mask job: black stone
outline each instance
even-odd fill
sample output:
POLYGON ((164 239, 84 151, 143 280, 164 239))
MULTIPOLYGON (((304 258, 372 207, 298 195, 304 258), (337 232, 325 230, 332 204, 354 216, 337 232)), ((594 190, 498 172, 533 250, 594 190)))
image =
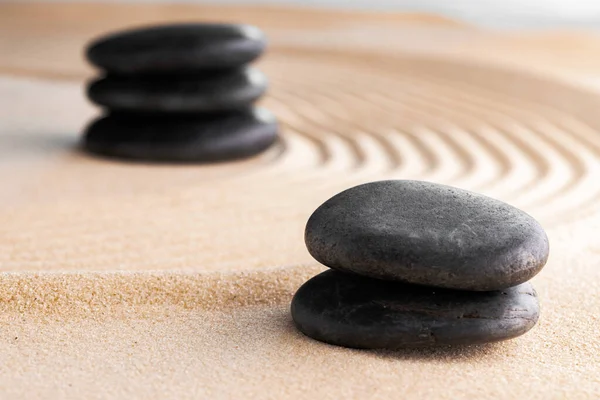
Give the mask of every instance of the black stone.
POLYGON ((119 76, 110 76, 93 82, 88 89, 88 95, 93 102, 113 110, 145 112, 207 112, 226 111, 247 108, 265 92, 267 87, 267 79, 260 71, 250 68, 245 69, 206 73, 202 75, 166 76, 143 76, 139 77, 119 76))
POLYGON ((246 158, 257 154, 265 150, 274 143, 277 137, 278 125, 273 115, 267 111, 260 108, 220 114, 171 116, 114 113, 95 121, 88 127, 83 144, 84 149, 95 154, 129 160, 160 162, 210 162, 246 158))
POLYGON ((375 349, 380 348, 393 349, 405 347, 424 347, 440 345, 458 345, 479 344, 510 339, 524 334, 536 324, 539 316, 539 305, 536 293, 529 282, 503 291, 483 292, 473 292, 431 288, 397 282, 380 280, 332 270, 328 270, 312 278, 299 289, 292 300, 291 313, 297 328, 307 336, 326 343, 348 347, 375 349))
POLYGON ((251 62, 261 55, 266 45, 265 37, 258 28, 247 25, 223 24, 199 24, 180 24, 150 27, 123 31, 102 37, 91 43, 86 54, 89 61, 96 66, 112 73, 123 74, 152 74, 197 72, 201 70, 238 67, 251 62))
POLYGON ((306 226, 305 241, 310 254, 320 262, 329 267, 368 276, 430 286, 479 291, 504 289, 527 281, 541 270, 548 258, 549 246, 547 237, 543 229, 535 219, 518 209, 495 199, 456 188, 427 182, 398 180, 373 182, 349 189, 328 200, 313 213, 306 226))

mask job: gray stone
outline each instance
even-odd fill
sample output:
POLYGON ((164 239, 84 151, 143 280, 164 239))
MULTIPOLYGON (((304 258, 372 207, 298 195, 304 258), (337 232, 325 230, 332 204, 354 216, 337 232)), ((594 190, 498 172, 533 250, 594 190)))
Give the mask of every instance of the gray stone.
POLYGON ((457 188, 427 182, 398 180, 373 182, 349 189, 328 200, 313 213, 306 226, 305 239, 308 250, 314 258, 328 267, 372 277, 437 287, 479 291, 504 289, 527 281, 541 270, 548 258, 549 248, 547 236, 538 222, 523 211, 497 200, 457 188))
POLYGON ((381 348, 392 349, 406 347, 424 347, 440 345, 462 345, 486 343, 510 339, 525 333, 535 325, 539 316, 539 305, 536 293, 528 282, 502 291, 482 292, 473 292, 431 288, 391 281, 385 281, 333 270, 329 270, 312 278, 299 289, 292 300, 291 311, 293 319, 298 329, 311 338, 331 344, 355 348, 381 348))
POLYGON ((266 43, 264 36, 258 28, 247 25, 223 24, 179 24, 159 26, 128 30, 108 35, 100 38, 90 44, 86 53, 88 59, 92 64, 109 72, 117 74, 131 74, 194 73, 204 70, 240 67, 256 59, 264 50, 266 43))
POLYGON ((158 162, 212 162, 239 159, 253 156, 265 150, 277 140, 278 125, 272 113, 262 109, 251 109, 242 111, 205 115, 169 115, 114 113, 95 121, 88 127, 83 144, 84 149, 93 154, 127 160, 158 162))
POLYGON ((168 112, 172 113, 229 111, 248 107, 266 92, 267 86, 267 79, 259 70, 249 68, 207 73, 201 75, 167 76, 110 76, 95 81, 88 87, 88 96, 95 103, 113 110, 124 111, 149 112, 168 112))

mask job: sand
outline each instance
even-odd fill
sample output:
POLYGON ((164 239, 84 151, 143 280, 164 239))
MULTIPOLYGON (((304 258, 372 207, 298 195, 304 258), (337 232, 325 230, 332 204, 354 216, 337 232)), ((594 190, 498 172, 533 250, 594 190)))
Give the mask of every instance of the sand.
POLYGON ((600 113, 600 59, 593 59, 600 40, 584 33, 554 32, 525 34, 488 32, 430 16, 277 9, 170 6, 0 5, 0 368, 0 398, 130 399, 243 398, 271 399, 522 398, 527 399, 600 398, 600 267, 600 204, 600 113), (540 322, 529 334, 515 340, 486 346, 402 351, 362 351, 333 347, 305 338, 294 329, 289 313, 290 298, 301 283, 324 268, 310 258, 303 244, 303 227, 310 213, 331 195, 359 183, 389 178, 429 180, 478 191, 514 204, 537 218, 548 231, 552 252, 546 269, 532 280, 543 306, 540 322), (122 163, 91 157, 77 150, 82 127, 99 112, 83 98, 82 83, 94 75, 81 58, 82 45, 92 36, 116 27, 165 20, 217 20, 226 19, 259 24, 271 38, 270 52, 258 66, 271 78, 270 96, 261 102, 283 121, 282 140, 265 155, 246 161, 204 166, 177 166, 122 163))

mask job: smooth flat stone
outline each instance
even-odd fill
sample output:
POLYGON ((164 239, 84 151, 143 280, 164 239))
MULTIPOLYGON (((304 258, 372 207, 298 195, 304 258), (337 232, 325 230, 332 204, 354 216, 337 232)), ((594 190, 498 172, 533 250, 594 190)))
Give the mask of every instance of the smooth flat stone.
POLYGON ((244 69, 190 76, 143 76, 139 77, 117 76, 110 76, 93 82, 88 89, 88 96, 95 103, 113 110, 147 112, 207 112, 226 111, 247 108, 261 96, 265 93, 267 86, 267 79, 259 70, 249 68, 244 69))
POLYGON ((253 156, 267 149, 277 140, 278 125, 272 113, 262 109, 246 110, 206 116, 166 116, 126 114, 112 114, 97 120, 88 127, 83 144, 84 149, 95 154, 129 160, 160 162, 211 162, 238 159, 253 156))
POLYGON ((202 70, 238 67, 251 62, 261 55, 266 45, 265 37, 258 28, 248 25, 222 24, 179 24, 148 27, 117 32, 100 38, 90 44, 85 55, 93 65, 113 73, 122 74, 148 74, 196 72, 202 70))
POLYGON ((502 291, 486 292, 473 292, 431 288, 397 282, 380 280, 332 270, 328 270, 312 278, 299 289, 293 298, 291 306, 292 317, 298 329, 306 335, 317 340, 336 345, 355 348, 381 348, 424 347, 440 345, 458 345, 479 344, 510 339, 524 334, 536 324, 539 316, 539 305, 536 293, 528 282, 502 291))
POLYGON ((437 287, 479 291, 504 289, 527 281, 539 272, 547 261, 549 250, 548 238, 539 223, 525 212, 500 201, 475 193, 443 185, 418 181, 397 180, 373 182, 351 188, 329 199, 312 214, 305 229, 305 240, 308 250, 315 259, 328 267, 372 277, 437 287))

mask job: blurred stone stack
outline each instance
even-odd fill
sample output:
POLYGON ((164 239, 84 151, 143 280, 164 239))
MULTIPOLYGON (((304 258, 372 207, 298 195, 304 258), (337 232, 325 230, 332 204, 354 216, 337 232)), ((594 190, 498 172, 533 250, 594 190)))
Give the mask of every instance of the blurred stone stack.
POLYGON ((255 155, 269 148, 277 139, 278 125, 272 114, 266 110, 255 107, 254 103, 267 91, 267 80, 263 73, 249 65, 263 53, 266 43, 264 36, 258 28, 245 25, 217 24, 179 24, 130 30, 103 37, 90 44, 85 55, 93 65, 104 71, 106 75, 88 85, 88 96, 92 102, 106 109, 106 115, 95 121, 87 129, 83 143, 85 149, 94 154, 124 159, 155 162, 211 162, 245 158, 255 155))

